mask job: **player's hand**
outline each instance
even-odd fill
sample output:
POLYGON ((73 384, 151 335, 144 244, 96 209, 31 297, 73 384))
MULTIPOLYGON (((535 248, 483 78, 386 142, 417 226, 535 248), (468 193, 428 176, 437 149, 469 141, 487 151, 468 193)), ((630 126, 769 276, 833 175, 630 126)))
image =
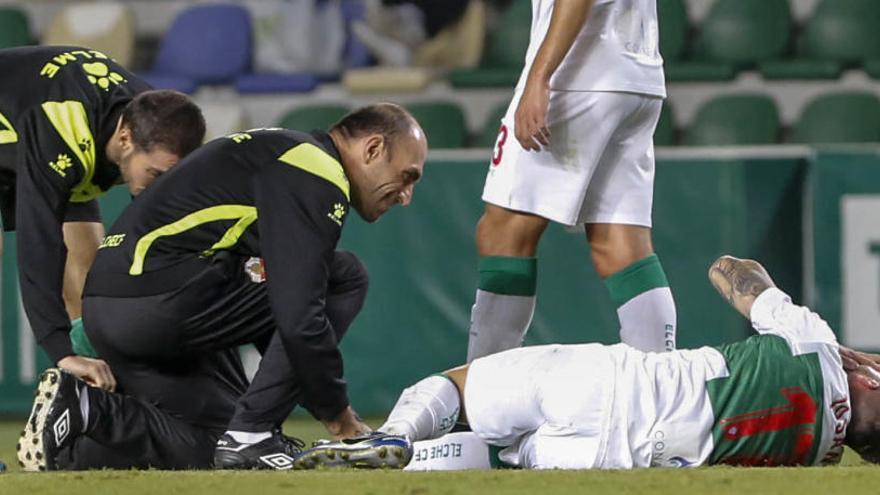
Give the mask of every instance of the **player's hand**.
POLYGON ((349 406, 333 420, 323 422, 328 432, 332 435, 334 440, 339 440, 362 435, 371 432, 372 428, 365 424, 353 409, 349 406))
POLYGON ((116 381, 108 364, 104 360, 84 357, 82 356, 72 355, 65 357, 58 361, 57 366, 72 374, 85 382, 91 386, 113 392, 116 387, 116 381))
POLYGON ((550 132, 546 125, 546 119, 549 100, 549 84, 545 82, 528 81, 515 113, 515 136, 524 150, 540 151, 542 146, 549 146, 550 132))
POLYGON ((880 355, 861 352, 854 350, 844 346, 839 346, 839 353, 841 357, 845 371, 853 371, 860 370, 864 373, 870 375, 880 384, 880 355))

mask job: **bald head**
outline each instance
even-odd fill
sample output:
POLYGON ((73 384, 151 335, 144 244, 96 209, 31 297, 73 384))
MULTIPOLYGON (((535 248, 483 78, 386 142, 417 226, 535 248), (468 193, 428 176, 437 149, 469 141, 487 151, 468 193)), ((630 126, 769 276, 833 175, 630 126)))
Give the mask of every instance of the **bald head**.
POLYGON ((387 102, 382 102, 358 108, 345 116, 331 127, 331 132, 335 131, 350 139, 379 134, 387 141, 390 153, 403 139, 412 138, 423 142, 427 145, 424 133, 416 120, 406 109, 399 105, 387 102))

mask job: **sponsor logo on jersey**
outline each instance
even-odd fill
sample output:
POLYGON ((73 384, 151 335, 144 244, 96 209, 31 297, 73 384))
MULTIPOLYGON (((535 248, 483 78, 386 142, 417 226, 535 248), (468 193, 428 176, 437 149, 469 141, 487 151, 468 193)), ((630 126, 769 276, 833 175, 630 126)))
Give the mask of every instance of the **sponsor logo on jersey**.
POLYGON ((68 65, 77 62, 96 60, 109 60, 108 56, 96 50, 75 50, 56 55, 41 68, 40 75, 51 79, 64 67, 68 65))
POLYGON ((341 227, 343 218, 346 212, 344 206, 340 203, 334 203, 332 211, 328 215, 329 218, 341 227))
POLYGON ((62 153, 57 156, 56 161, 50 161, 49 166, 58 173, 61 177, 66 177, 66 170, 71 167, 72 167, 73 163, 71 159, 67 154, 62 153))
POLYGON ((123 242, 126 234, 114 234, 105 236, 98 248, 99 249, 116 247, 120 246, 123 242))

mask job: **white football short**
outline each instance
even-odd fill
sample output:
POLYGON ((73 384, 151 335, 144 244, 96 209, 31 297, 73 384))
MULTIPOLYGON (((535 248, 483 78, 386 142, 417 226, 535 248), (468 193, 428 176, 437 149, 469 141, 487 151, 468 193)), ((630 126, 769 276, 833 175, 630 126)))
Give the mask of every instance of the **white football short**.
POLYGON ((519 348, 478 359, 470 363, 465 390, 465 410, 470 427, 477 436, 488 444, 505 447, 499 457, 506 463, 526 468, 582 469, 599 467, 607 441, 614 384, 614 366, 606 348, 597 343, 571 346, 552 345, 519 348))
POLYGON ((654 96, 618 92, 550 91, 547 125, 551 135, 549 147, 537 152, 524 150, 515 138, 514 116, 520 95, 514 97, 502 122, 485 184, 482 198, 485 202, 512 210, 531 213, 567 225, 587 223, 608 223, 637 225, 650 227, 655 165, 653 143, 653 134, 660 115, 662 99, 654 96))

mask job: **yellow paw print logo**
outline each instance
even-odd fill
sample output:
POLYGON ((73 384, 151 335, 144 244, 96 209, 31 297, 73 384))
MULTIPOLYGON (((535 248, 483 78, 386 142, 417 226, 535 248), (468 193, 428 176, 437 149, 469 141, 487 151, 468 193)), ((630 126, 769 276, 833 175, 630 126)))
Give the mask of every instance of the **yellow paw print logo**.
POLYGON ((117 85, 123 82, 127 82, 123 76, 118 73, 110 71, 106 64, 99 62, 92 63, 86 63, 82 65, 83 70, 85 71, 90 82, 107 91, 111 84, 117 85))
POLYGON ((54 170, 60 175, 64 178, 66 175, 66 169, 70 168, 73 164, 71 159, 68 155, 64 154, 59 154, 56 161, 50 161, 49 166, 54 170))
POLYGON ((332 211, 327 216, 336 223, 341 226, 342 224, 342 220, 345 214, 345 208, 343 204, 339 203, 334 203, 332 211))

